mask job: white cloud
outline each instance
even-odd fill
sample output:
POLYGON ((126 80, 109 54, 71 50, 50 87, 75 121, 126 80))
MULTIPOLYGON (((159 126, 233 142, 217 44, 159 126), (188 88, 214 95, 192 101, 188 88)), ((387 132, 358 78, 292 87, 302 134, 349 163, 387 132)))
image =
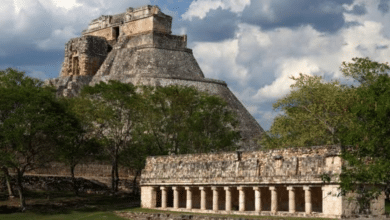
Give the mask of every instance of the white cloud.
POLYGON ((77 0, 52 0, 55 6, 58 7, 64 8, 68 10, 75 7, 81 6, 81 4, 77 3, 77 0))
POLYGON ((205 18, 207 14, 210 10, 215 10, 219 8, 224 9, 231 9, 229 10, 235 13, 239 13, 243 11, 246 6, 250 5, 251 0, 194 0, 189 7, 188 11, 181 16, 185 20, 189 20, 191 21, 193 17, 197 17, 201 19, 205 18))
POLYGON ((0 36, 0 52, 7 54, 12 54, 15 43, 20 47, 48 50, 55 49, 63 49, 64 44, 72 37, 80 36, 82 30, 87 28, 89 22, 103 14, 112 14, 124 12, 126 8, 131 6, 136 7, 148 4, 150 0, 135 0, 121 1, 123 0, 109 1, 81 0, 3 0, 0 9, 0 28, 3 32, 0 36))
POLYGON ((44 72, 42 71, 30 71, 32 72, 28 73, 29 76, 34 78, 38 78, 39 79, 44 80, 48 78, 44 72))
POLYGON ((45 50, 56 49, 63 49, 64 47, 64 42, 68 42, 71 38, 78 37, 74 28, 70 26, 68 26, 63 29, 59 29, 53 30, 52 34, 47 38, 43 40, 37 41, 37 45, 39 49, 45 50))
POLYGON ((253 97, 253 99, 260 99, 262 102, 265 99, 270 99, 280 98, 288 94, 291 90, 290 85, 294 84, 294 80, 290 79, 291 76, 298 77, 300 72, 311 76, 320 70, 318 66, 313 62, 306 58, 299 59, 301 60, 293 59, 288 59, 281 62, 282 64, 276 72, 275 74, 280 76, 270 85, 267 85, 259 90, 253 97))
POLYGON ((258 119, 260 124, 263 128, 264 129, 268 130, 271 127, 275 117, 283 113, 280 111, 266 110, 268 111, 258 111, 257 116, 258 114, 259 119, 258 119))
POLYGON ((234 39, 226 41, 214 43, 196 43, 193 49, 194 55, 199 63, 201 63, 201 67, 206 77, 210 78, 221 79, 228 79, 233 80, 237 82, 241 85, 245 85, 248 73, 247 69, 240 65, 236 63, 236 58, 238 54, 238 40, 234 39))
MULTIPOLYGON (((339 79, 343 76, 339 69, 342 61, 351 62, 353 57, 370 57, 373 61, 388 62, 390 57, 390 13, 383 14, 378 9, 379 0, 369 2, 362 0, 358 0, 350 6, 365 4, 368 12, 360 16, 344 13, 347 22, 357 22, 362 24, 357 26, 347 26, 334 33, 323 33, 308 25, 292 28, 287 27, 264 30, 258 26, 240 23, 238 27, 235 38, 221 42, 210 43, 198 42, 194 48, 194 53, 202 69, 207 77, 221 79, 226 81, 234 93, 247 107, 265 129, 269 128, 266 117, 274 118, 277 114, 270 113, 272 108, 269 104, 286 95, 291 91, 290 85, 295 82, 288 77, 296 76, 300 73, 325 76, 329 79, 339 79), (265 103, 269 107, 263 107, 265 103)), ((205 4, 203 10, 198 6, 199 11, 188 12, 185 16, 204 18, 212 7, 220 7, 218 1, 213 1, 214 6, 205 4)), ((325 11, 328 6, 324 5, 325 11)), ((346 80, 341 80, 346 84, 346 80)), ((272 15, 272 11, 268 12, 272 15)))

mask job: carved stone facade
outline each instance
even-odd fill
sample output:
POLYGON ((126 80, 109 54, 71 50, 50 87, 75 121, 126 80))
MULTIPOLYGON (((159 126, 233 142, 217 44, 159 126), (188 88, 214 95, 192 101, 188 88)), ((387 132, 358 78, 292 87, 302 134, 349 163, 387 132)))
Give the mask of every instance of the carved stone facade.
POLYGON ((108 46, 107 42, 104 38, 100 37, 87 36, 83 36, 83 37, 71 39, 65 46, 65 57, 60 75, 60 76, 64 77, 69 76, 80 76, 95 75, 101 65, 107 57, 108 50, 108 46))
POLYGON ((242 146, 247 150, 260 148, 252 138, 259 138, 264 131, 253 117, 229 89, 224 81, 205 78, 193 54, 191 49, 187 48, 187 35, 178 36, 171 34, 172 17, 163 14, 157 6, 145 6, 135 9, 130 7, 125 13, 109 16, 103 16, 92 21, 81 37, 72 39, 66 44, 65 57, 60 78, 47 80, 47 84, 56 86, 58 96, 76 96, 84 85, 93 85, 102 81, 115 80, 136 85, 143 85, 162 86, 175 85, 192 86, 213 95, 218 95, 227 101, 231 109, 236 110, 240 123, 239 128, 242 138, 242 146))
MULTIPOLYGON (((340 196, 338 187, 339 175, 341 171, 342 161, 339 155, 342 149, 338 146, 320 146, 308 148, 290 148, 264 151, 229 152, 210 154, 202 154, 148 157, 145 168, 142 172, 141 179, 141 207, 176 211, 210 213, 250 215, 268 215, 326 217, 336 218, 352 216, 358 211, 356 201, 348 202, 347 197, 355 195, 340 196), (331 182, 325 184, 320 177, 325 174, 331 176, 331 182)), ((379 199, 371 203, 371 213, 379 218, 384 215, 384 194, 379 199)))

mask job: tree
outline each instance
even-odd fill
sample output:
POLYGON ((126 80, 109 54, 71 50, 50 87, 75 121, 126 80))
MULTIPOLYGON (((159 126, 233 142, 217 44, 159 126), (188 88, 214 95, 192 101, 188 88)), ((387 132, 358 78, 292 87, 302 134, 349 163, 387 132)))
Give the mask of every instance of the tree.
POLYGON ((361 211, 368 210, 370 201, 378 197, 381 191, 389 191, 390 187, 390 126, 388 122, 390 119, 390 78, 388 74, 389 68, 388 64, 382 64, 371 61, 367 58, 354 58, 354 63, 344 64, 343 72, 357 80, 362 84, 356 88, 356 97, 353 104, 349 106, 348 111, 356 116, 353 120, 353 126, 345 126, 343 129, 342 144, 351 147, 344 151, 342 155, 343 159, 348 162, 348 166, 345 166, 340 177, 341 181, 341 187, 344 193, 349 192, 357 192, 359 195, 358 203, 359 201, 361 211))
POLYGON ((78 196, 78 187, 75 175, 75 168, 81 161, 90 159, 97 155, 101 147, 98 139, 100 135, 100 129, 93 125, 93 121, 94 109, 91 100, 80 97, 74 97, 72 98, 61 98, 60 100, 65 107, 68 113, 73 115, 79 122, 81 126, 72 130, 68 130, 66 135, 64 135, 58 149, 57 154, 58 159, 63 162, 69 167, 71 175, 74 192, 78 196))
POLYGON ((354 90, 346 86, 342 85, 337 81, 329 82, 324 82, 321 76, 311 76, 300 74, 299 78, 290 77, 297 82, 290 87, 294 90, 289 94, 272 105, 274 110, 280 109, 286 114, 280 115, 275 118, 270 130, 260 142, 262 146, 269 148, 274 148, 290 146, 332 145, 340 143, 340 127, 344 125, 348 126, 351 122, 353 115, 347 111, 348 106, 354 101, 354 90))
POLYGON ((300 75, 298 79, 291 77, 298 82, 291 86, 296 89, 284 98, 277 101, 274 105, 274 109, 280 108, 286 113, 275 118, 269 134, 262 140, 262 144, 267 147, 304 146, 331 144, 339 144, 343 147, 341 157, 346 163, 342 168, 340 179, 341 190, 344 195, 349 192, 357 192, 361 211, 367 210, 370 201, 378 197, 382 190, 390 191, 390 179, 390 152, 389 141, 390 127, 388 123, 390 115, 390 80, 388 74, 390 68, 387 63, 380 63, 372 61, 368 58, 354 58, 352 63, 343 62, 341 69, 345 77, 351 77, 359 83, 358 87, 353 86, 341 85, 336 81, 330 83, 322 82, 320 77, 316 76, 312 77, 300 75))
POLYGON ((8 168, 4 166, 2 166, 1 169, 0 169, 3 174, 5 179, 8 192, 9 198, 11 198, 11 199, 15 197, 13 191, 11 184, 11 176, 10 176, 8 168))
POLYGON ((140 115, 142 112, 138 111, 139 96, 137 94, 133 85, 121 83, 117 81, 109 81, 109 83, 100 82, 100 83, 94 86, 86 86, 82 89, 81 94, 82 97, 92 100, 96 110, 95 118, 94 120, 103 131, 104 144, 106 147, 106 151, 110 158, 112 165, 112 189, 115 193, 118 189, 119 179, 118 166, 121 152, 133 141, 132 131, 139 120, 140 115))
POLYGON ((359 87, 360 86, 366 86, 371 84, 372 83, 376 82, 379 76, 387 73, 390 69, 390 68, 387 63, 377 63, 379 62, 372 61, 367 57, 365 58, 354 58, 352 59, 353 63, 349 63, 343 62, 341 67, 340 69, 345 77, 350 77, 360 83, 359 87))
POLYGON ((210 152, 211 151, 224 151, 236 149, 236 144, 240 138, 239 132, 235 129, 238 124, 236 116, 228 107, 226 102, 219 97, 209 95, 203 92, 199 92, 196 88, 180 86, 169 86, 165 87, 143 87, 143 93, 144 99, 147 102, 144 109, 143 130, 144 141, 151 151, 160 154, 173 153, 177 154, 210 152))
POLYGON ((1 165, 16 172, 16 177, 21 207, 23 210, 25 207, 25 201, 23 183, 23 175, 27 171, 43 167, 54 159, 54 152, 57 146, 56 141, 65 131, 77 126, 77 121, 68 115, 62 106, 55 100, 55 89, 51 87, 44 87, 42 81, 26 76, 24 72, 20 72, 13 69, 8 69, 0 72, 0 161, 1 165))

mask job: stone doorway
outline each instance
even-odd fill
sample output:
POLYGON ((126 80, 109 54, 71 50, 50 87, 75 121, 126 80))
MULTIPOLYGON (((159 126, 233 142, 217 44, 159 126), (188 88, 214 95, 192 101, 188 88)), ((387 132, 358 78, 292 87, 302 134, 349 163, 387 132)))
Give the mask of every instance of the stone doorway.
POLYGON ((73 75, 80 75, 79 59, 78 56, 74 56, 73 59, 72 63, 73 65, 73 75))
POLYGON ((119 26, 117 27, 113 27, 112 31, 113 35, 113 38, 117 41, 119 37, 120 33, 120 27, 119 26))

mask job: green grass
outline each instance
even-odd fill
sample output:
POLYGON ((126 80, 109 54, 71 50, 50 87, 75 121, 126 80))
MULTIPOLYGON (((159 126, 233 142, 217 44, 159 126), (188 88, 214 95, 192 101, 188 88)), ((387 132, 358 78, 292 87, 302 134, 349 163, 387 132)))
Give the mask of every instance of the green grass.
MULTIPOLYGON (((128 194, 124 194, 115 196, 85 194, 77 196, 69 192, 43 192, 36 191, 26 193, 27 210, 22 213, 16 210, 19 204, 18 199, 8 200, 5 194, 0 193, 0 206, 6 205, 14 209, 11 214, 0 214, 0 219, 3 220, 74 220, 90 220, 94 219, 101 220, 120 220, 127 219, 120 217, 120 212, 165 213, 169 213, 175 215, 184 215, 182 214, 209 216, 220 217, 229 217, 253 219, 272 219, 295 220, 313 220, 326 219, 324 218, 309 218, 287 217, 282 217, 233 215, 223 215, 203 213, 179 212, 157 210, 140 208, 136 203, 139 202, 139 198, 135 198, 128 194)), ((386 211, 389 211, 390 207, 390 203, 386 203, 386 211)))
POLYGON ((112 212, 111 211, 101 212, 100 211, 94 212, 78 212, 74 211, 66 214, 42 214, 32 213, 28 211, 25 213, 1 214, 0 215, 0 219, 3 220, 80 220, 93 220, 97 219, 112 220, 121 220, 125 219, 116 215, 112 212))
POLYGON ((385 211, 386 213, 390 213, 390 201, 386 200, 385 201, 385 211))
POLYGON ((84 219, 82 220, 95 219, 121 220, 125 219, 118 216, 113 212, 127 209, 134 206, 134 201, 140 200, 127 194, 124 194, 116 196, 102 195, 84 194, 77 196, 69 192, 53 192, 31 191, 26 193, 27 210, 23 213, 18 210, 19 200, 17 199, 8 200, 5 194, 0 194, 0 207, 5 205, 9 208, 10 214, 0 214, 0 220, 12 220, 10 219, 20 220, 29 219, 33 220, 38 219, 49 220, 63 220, 84 219))

